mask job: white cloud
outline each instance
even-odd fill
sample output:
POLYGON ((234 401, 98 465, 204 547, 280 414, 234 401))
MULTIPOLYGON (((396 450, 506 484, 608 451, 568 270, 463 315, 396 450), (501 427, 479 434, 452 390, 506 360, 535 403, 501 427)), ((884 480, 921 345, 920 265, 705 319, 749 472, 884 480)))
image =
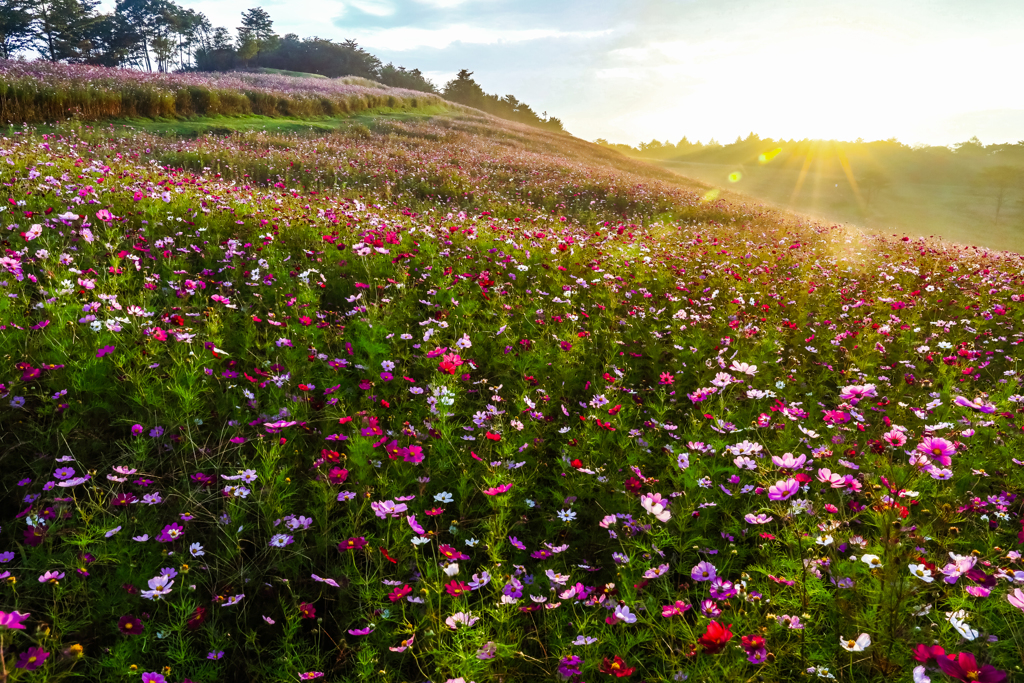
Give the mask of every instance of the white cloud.
POLYGON ((555 29, 530 29, 514 30, 495 28, 476 27, 466 24, 458 24, 439 29, 428 29, 409 27, 364 30, 359 32, 359 44, 368 48, 386 49, 392 51, 402 51, 425 47, 443 49, 455 43, 479 44, 516 43, 533 40, 555 38, 590 38, 608 34, 612 30, 583 32, 568 32, 555 29))
POLYGON ((444 9, 452 8, 466 3, 469 0, 414 0, 418 3, 433 7, 444 9))
POLYGON ((395 13, 395 9, 393 5, 386 0, 351 0, 346 4, 364 13, 372 16, 381 17, 391 16, 395 13))

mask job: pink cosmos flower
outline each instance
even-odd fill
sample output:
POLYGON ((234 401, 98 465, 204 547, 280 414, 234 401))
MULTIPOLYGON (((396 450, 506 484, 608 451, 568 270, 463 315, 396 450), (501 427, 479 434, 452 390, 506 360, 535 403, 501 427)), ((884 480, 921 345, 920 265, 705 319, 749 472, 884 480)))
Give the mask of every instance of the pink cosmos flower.
POLYGON ((891 446, 891 447, 896 448, 902 447, 907 442, 907 437, 900 431, 895 429, 888 432, 883 435, 883 440, 891 446))
POLYGON ((788 499, 796 493, 799 489, 799 482, 791 478, 784 481, 780 480, 769 487, 769 499, 773 501, 779 501, 788 499))
POLYGON ((716 567, 708 561, 702 561, 691 570, 691 578, 697 581, 711 581, 716 575, 716 567))
POLYGON ((669 618, 675 616, 680 616, 690 609, 692 606, 682 601, 677 601, 672 605, 666 605, 662 606, 662 617, 669 618))
POLYGON ((820 468, 817 473, 817 478, 820 482, 828 484, 833 488, 843 488, 845 485, 845 477, 826 468, 820 468))
POLYGON ((943 438, 931 437, 925 437, 915 450, 926 455, 932 460, 937 462, 942 465, 948 467, 951 463, 951 456, 956 453, 956 449, 953 443, 943 438))
POLYGON ((471 627, 479 621, 479 617, 472 616, 471 612, 458 612, 445 619, 445 623, 451 630, 456 630, 460 624, 467 627, 471 627))
POLYGON ((755 515, 752 513, 747 513, 744 518, 748 523, 753 524, 764 524, 773 521, 774 518, 763 513, 755 515))
POLYGON ((48 571, 39 577, 39 583, 47 583, 56 584, 66 576, 63 572, 52 571, 48 571))
POLYGON ((395 652, 403 652, 409 647, 413 644, 415 638, 415 634, 414 634, 408 638, 402 641, 399 646, 395 647, 389 647, 389 650, 395 652))
POLYGON ((416 514, 411 515, 407 516, 407 521, 410 527, 416 534, 421 535, 425 534, 424 528, 420 525, 416 519, 416 514))
POLYGON ((839 398, 855 405, 862 399, 876 397, 877 393, 875 385, 871 384, 863 385, 851 385, 842 388, 840 393, 839 398))
POLYGON ((806 455, 795 456, 791 453, 786 452, 782 457, 776 456, 772 456, 773 463, 778 467, 788 469, 796 469, 802 467, 806 461, 806 455))
POLYGON ((367 635, 373 632, 375 628, 369 627, 361 629, 352 629, 348 630, 349 634, 357 636, 362 636, 367 635))
MULTIPOLYGON (((1007 595, 1008 602, 1013 606, 1023 611, 1024 611, 1024 591, 1017 587, 1013 592, 1007 595)), ((1 616, 4 613, 0 613, 1 616)), ((2 622, 1 618, 0 622, 2 622)))
POLYGON ((31 614, 27 613, 22 613, 15 611, 8 613, 0 611, 0 627, 11 629, 24 629, 25 627, 24 620, 28 618, 31 614))
POLYGON ((660 493, 644 494, 641 498, 641 505, 647 512, 663 523, 667 523, 671 517, 671 512, 667 509, 668 501, 662 497, 660 493))

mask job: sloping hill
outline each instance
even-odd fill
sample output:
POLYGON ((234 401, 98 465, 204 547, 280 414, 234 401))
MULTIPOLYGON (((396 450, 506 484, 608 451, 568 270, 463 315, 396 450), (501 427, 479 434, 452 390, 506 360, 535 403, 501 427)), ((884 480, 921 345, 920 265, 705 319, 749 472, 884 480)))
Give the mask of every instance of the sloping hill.
POLYGON ((146 117, 182 118, 196 116, 238 116, 255 115, 304 118, 350 114, 381 107, 396 109, 438 107, 459 111, 466 109, 429 93, 387 87, 360 79, 345 78, 329 79, 318 77, 299 78, 275 73, 241 72, 197 74, 163 74, 59 63, 0 60, 0 114, 4 121, 31 123, 64 121, 73 116, 86 121, 146 117))

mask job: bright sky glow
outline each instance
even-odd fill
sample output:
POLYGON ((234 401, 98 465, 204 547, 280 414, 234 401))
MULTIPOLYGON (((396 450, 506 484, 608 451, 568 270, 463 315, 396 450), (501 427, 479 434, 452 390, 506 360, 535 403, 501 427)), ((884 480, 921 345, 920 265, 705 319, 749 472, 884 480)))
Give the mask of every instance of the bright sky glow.
MULTIPOLYGON (((951 144, 976 135, 985 143, 1024 140, 1024 88, 1020 88, 1021 38, 1024 34, 1024 3, 1019 0, 429 0, 310 0, 302 3, 274 0, 262 3, 274 19, 276 32, 337 39, 352 38, 385 61, 420 69, 441 85, 461 68, 469 68, 487 92, 515 95, 535 108, 560 117, 569 131, 585 139, 603 138, 633 144, 654 138, 675 142, 684 135, 694 140, 729 142, 752 131, 773 138, 880 139, 895 137, 906 143, 951 144)), ((253 0, 184 0, 182 4, 205 12, 214 24, 237 27, 241 11, 256 4, 253 0)))

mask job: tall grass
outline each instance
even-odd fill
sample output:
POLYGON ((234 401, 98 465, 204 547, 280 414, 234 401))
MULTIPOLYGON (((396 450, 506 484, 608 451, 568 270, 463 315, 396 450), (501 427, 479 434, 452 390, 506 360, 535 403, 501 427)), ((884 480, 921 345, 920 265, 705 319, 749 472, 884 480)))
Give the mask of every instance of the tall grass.
POLYGON ((317 79, 258 73, 198 74, 156 74, 89 66, 0 60, 0 121, 10 123, 55 122, 75 115, 84 120, 145 117, 234 116, 249 115, 307 117, 345 115, 380 107, 399 108, 419 108, 446 104, 442 98, 428 93, 387 87, 360 79, 317 79))

